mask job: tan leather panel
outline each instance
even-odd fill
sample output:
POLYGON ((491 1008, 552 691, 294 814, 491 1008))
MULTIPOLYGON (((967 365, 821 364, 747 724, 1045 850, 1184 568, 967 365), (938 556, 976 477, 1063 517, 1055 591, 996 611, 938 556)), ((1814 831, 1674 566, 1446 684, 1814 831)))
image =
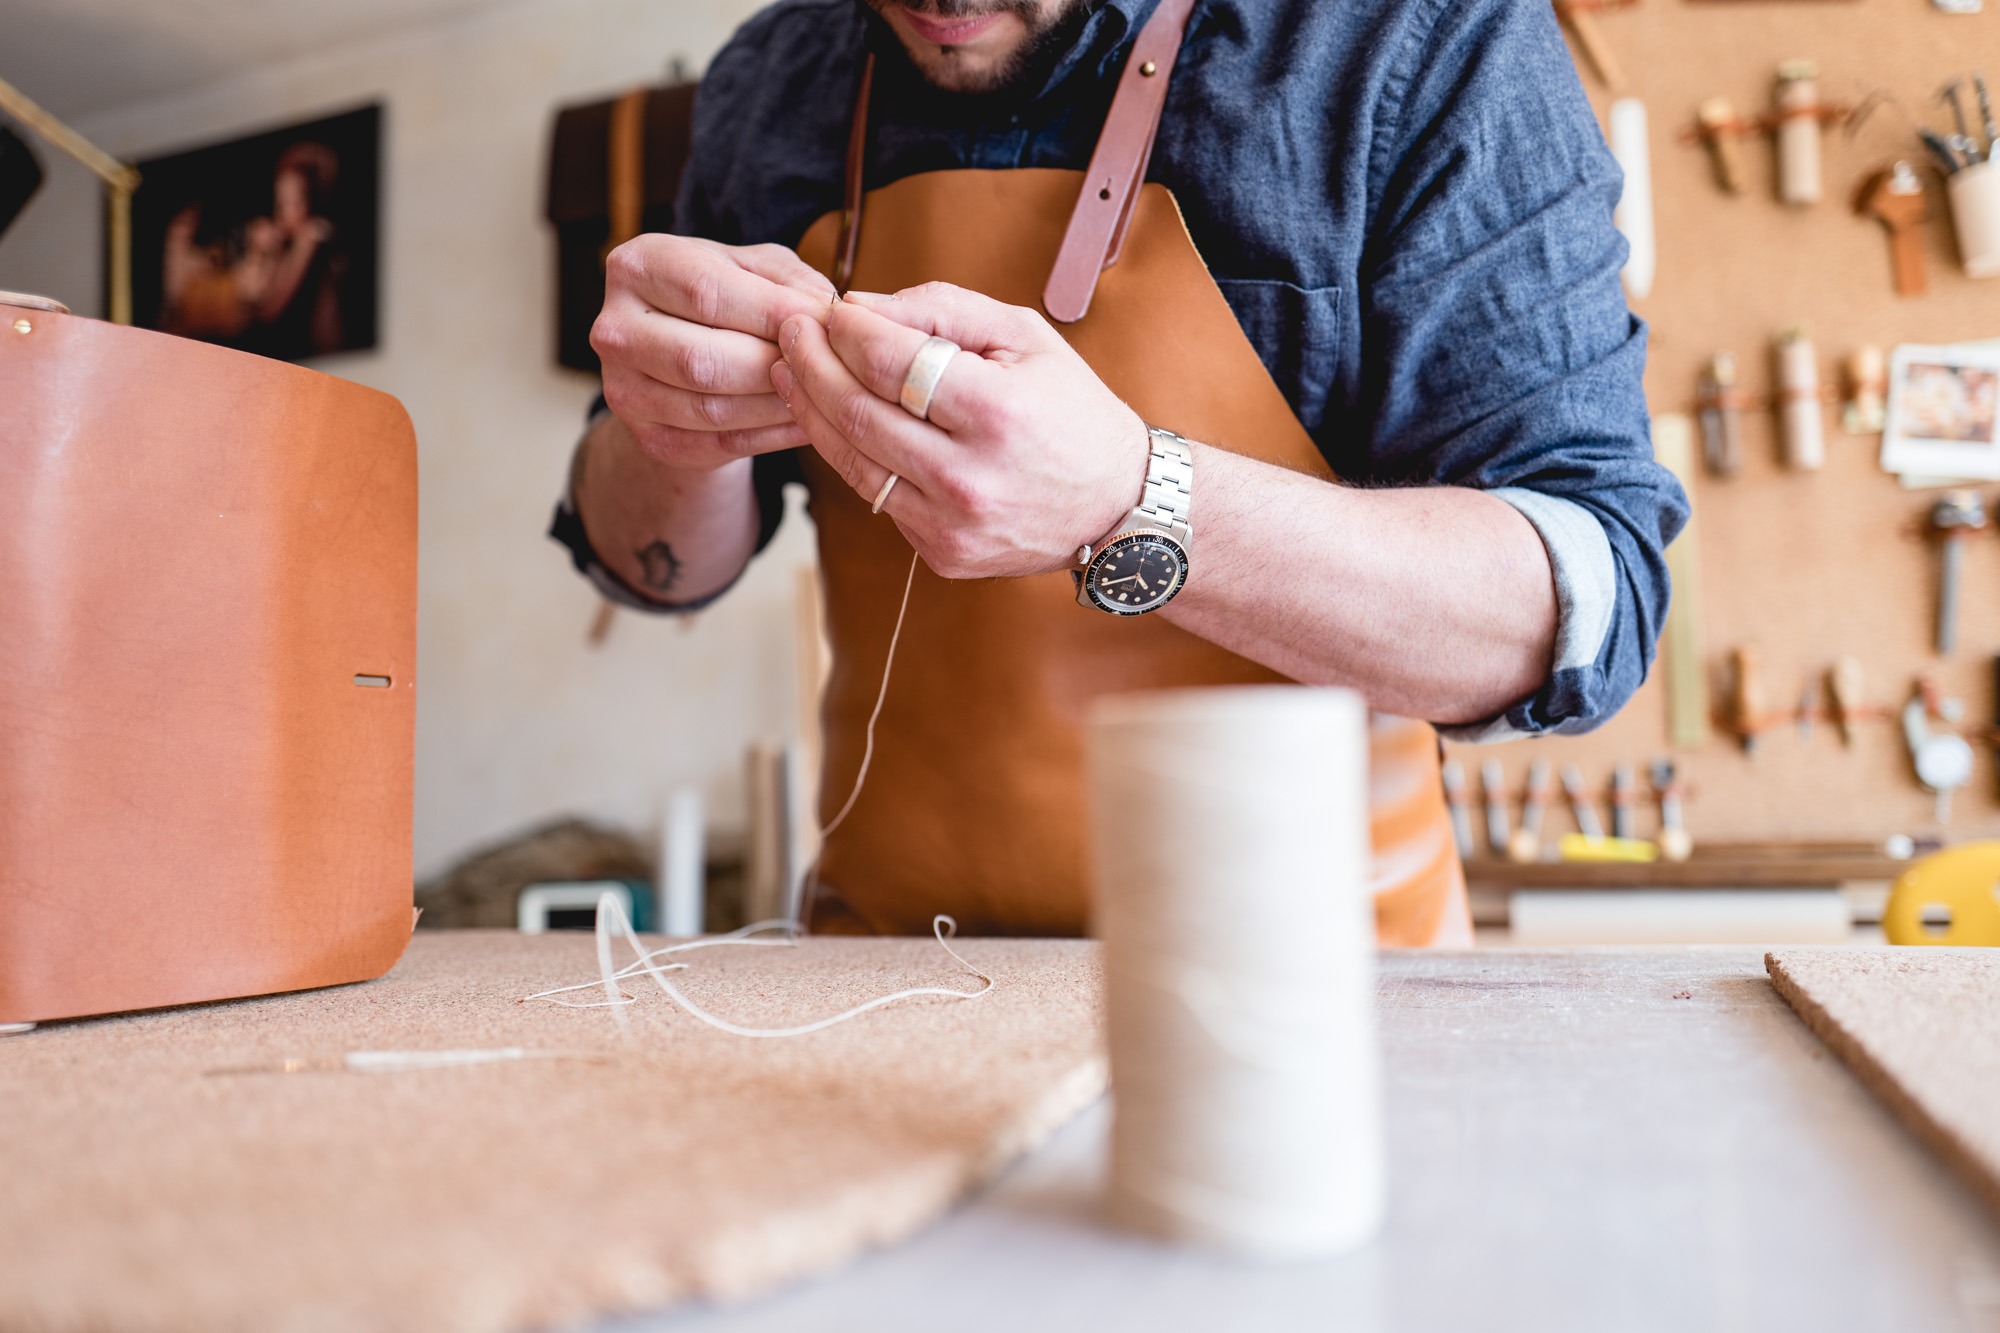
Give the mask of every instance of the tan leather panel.
POLYGON ((8 683, 0 707, 0 1021, 30 1021, 311 987, 376 977, 393 965, 410 936, 416 526, 415 446, 407 415, 386 395, 300 368, 168 336, 58 314, 29 315, 31 333, 16 332, 17 310, 0 306, 0 642, 6 645, 8 683), (390 677, 390 688, 358 688, 361 673, 390 677))
MULTIPOLYGON (((1079 934, 1088 923, 1080 726, 1089 700, 1102 693, 1208 684, 1267 683, 1283 678, 1154 617, 1123 621, 1076 606, 1068 575, 975 582, 943 581, 920 567, 866 792, 826 850, 821 875, 840 900, 815 912, 816 925, 920 933, 937 911, 951 912, 969 932, 1079 934)), ((1169 192, 1153 184, 1141 191, 1121 262, 1104 272, 1088 316, 1058 327, 1112 389, 1150 422, 1267 462, 1327 477, 1326 463, 1258 358, 1195 249, 1169 192)), ((853 285, 882 292, 946 280, 1016 305, 1036 307, 1084 178, 1077 172, 1033 170, 933 172, 869 192, 853 285)), ((865 721, 875 698, 909 549, 897 531, 810 454, 806 466, 820 543, 834 665, 823 707, 826 738, 822 815, 844 801, 860 759, 865 721)), ((1426 856, 1395 884, 1394 910, 1380 920, 1385 943, 1428 943, 1465 910, 1458 864, 1426 856)), ((1418 723, 1390 730, 1396 764, 1428 766, 1398 809, 1378 813, 1425 839, 1446 827, 1434 734, 1418 723)), ((839 231, 838 214, 812 227, 798 249, 810 264, 830 273, 839 231)))

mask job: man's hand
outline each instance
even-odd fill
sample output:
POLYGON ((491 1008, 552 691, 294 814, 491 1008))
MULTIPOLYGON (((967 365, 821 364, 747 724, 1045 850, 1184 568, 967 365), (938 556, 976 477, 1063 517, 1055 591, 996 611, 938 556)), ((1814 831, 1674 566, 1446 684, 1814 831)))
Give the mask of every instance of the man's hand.
POLYGON ((824 320, 834 297, 834 285, 782 246, 729 247, 697 239, 649 233, 617 247, 606 262, 606 301, 590 338, 603 363, 603 385, 608 404, 646 453, 667 466, 706 471, 752 455, 800 446, 808 442, 785 404, 771 390, 771 368, 778 359, 777 332, 788 319, 824 320))
POLYGON ((813 317, 787 318, 779 335, 785 358, 771 368, 771 381, 813 446, 859 495, 872 502, 892 471, 901 478, 884 507, 932 569, 947 578, 1010 577, 1047 572, 1073 564, 1078 547, 1101 537, 1140 500, 1150 447, 1145 426, 1036 311, 1006 305, 949 284, 930 284, 887 297, 850 292, 824 327, 813 317), (920 345, 933 334, 961 345, 938 385, 925 422, 899 405, 900 389, 920 345))

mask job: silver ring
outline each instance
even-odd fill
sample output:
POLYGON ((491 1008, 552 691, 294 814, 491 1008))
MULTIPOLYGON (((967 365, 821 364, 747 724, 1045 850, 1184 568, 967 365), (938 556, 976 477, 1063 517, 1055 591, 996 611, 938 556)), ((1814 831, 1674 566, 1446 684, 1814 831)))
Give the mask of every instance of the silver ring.
POLYGON ((871 506, 871 514, 880 514, 887 499, 899 480, 899 475, 892 472, 878 492, 871 506))
POLYGON ((928 420, 928 413, 932 400, 946 368, 962 348, 948 339, 931 336, 919 347, 900 390, 900 403, 910 413, 922 420, 928 420))

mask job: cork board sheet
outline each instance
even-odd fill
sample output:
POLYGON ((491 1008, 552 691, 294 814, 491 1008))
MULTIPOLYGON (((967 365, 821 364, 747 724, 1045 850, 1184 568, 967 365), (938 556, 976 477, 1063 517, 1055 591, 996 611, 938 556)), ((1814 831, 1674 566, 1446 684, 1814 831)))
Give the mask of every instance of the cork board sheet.
MULTIPOLYGON (((655 995, 632 1013, 635 1040, 622 1046, 609 1013, 516 1003, 518 996, 595 975, 590 937, 475 931, 420 935, 384 981, 326 991, 51 1026, 0 1044, 0 1328, 50 1330, 470 1331, 556 1326, 701 1298, 738 1300, 909 1235, 1102 1093, 1098 950, 1087 942, 969 940, 961 951, 999 983, 980 1001, 914 1000, 799 1040, 744 1040, 697 1024, 655 995), (604 1063, 550 1060, 403 1074, 208 1074, 208 1070, 372 1050, 517 1046, 603 1055, 604 1063)), ((929 940, 813 940, 801 949, 711 950, 676 980, 699 1002, 742 1023, 770 1025, 820 1015, 908 985, 959 986, 965 975, 929 940)))
MULTIPOLYGON (((1785 326, 1808 325, 1817 344, 1823 383, 1836 387, 1840 362, 1860 344, 1941 343, 2000 337, 2000 280, 1970 280, 1959 270, 1940 180, 1929 172, 1914 126, 1947 130, 1951 117, 1934 100, 1941 85, 1980 66, 2000 93, 2000 3, 1970 15, 1945 15, 1923 0, 1856 0, 1852 3, 1695 4, 1680 0, 1641 0, 1595 17, 1626 71, 1627 93, 1647 104, 1656 196, 1659 274, 1651 295, 1634 306, 1652 328, 1647 389, 1655 412, 1693 410, 1699 367, 1720 349, 1736 352, 1746 393, 1772 389, 1771 341, 1785 326), (1851 139, 1837 129, 1824 136, 1825 201, 1804 211, 1778 204, 1769 143, 1746 139, 1747 193, 1726 197, 1714 184, 1706 151, 1679 140, 1703 99, 1725 94, 1745 116, 1769 110, 1777 64, 1800 57, 1818 62, 1823 99, 1853 105, 1878 92, 1887 98, 1851 139), (1903 299, 1893 293, 1887 232, 1848 207, 1856 185, 1901 156, 1926 171, 1934 217, 1923 229, 1930 295, 1903 299)), ((1931 651, 1938 556, 1916 527, 1939 492, 1907 492, 1877 467, 1880 437, 1843 435, 1836 403, 1825 407, 1828 462, 1818 474, 1784 471, 1769 416, 1745 413, 1743 470, 1732 479, 1697 478, 1704 648, 1714 676, 1738 644, 1760 649, 1771 708, 1793 709, 1805 680, 1847 654, 1863 663, 1870 703, 1901 705, 1918 670, 1935 670, 1945 695, 1965 701, 1969 723, 1984 727, 1995 715, 1992 659, 2000 650, 2000 542, 1990 532, 1966 550, 1958 654, 1942 662, 1931 651)), ((1896 724, 1887 718, 1867 723, 1850 751, 1823 722, 1806 738, 1789 725, 1769 732, 1751 759, 1726 735, 1676 757, 1693 788, 1686 813, 1695 839, 1858 838, 1936 831, 1931 797, 1918 786, 1896 724)), ((1499 758, 1517 802, 1531 760, 1576 761, 1594 788, 1607 784, 1613 765, 1670 753, 1659 672, 1621 716, 1592 736, 1459 751, 1469 763, 1499 758)), ((1989 744, 1975 738, 1979 768, 1944 829, 1954 838, 2000 836, 2000 801, 1989 744)), ((1587 69, 1581 77, 1602 118, 1610 97, 1587 69)), ((1573 826, 1561 805, 1549 817, 1556 833, 1573 826)))
POLYGON ((1898 950, 1788 949, 1766 954, 1766 967, 1776 987, 1810 1027, 1905 1124, 1955 1171, 2000 1215, 2000 1045, 2000 950, 1927 948, 1898 950))

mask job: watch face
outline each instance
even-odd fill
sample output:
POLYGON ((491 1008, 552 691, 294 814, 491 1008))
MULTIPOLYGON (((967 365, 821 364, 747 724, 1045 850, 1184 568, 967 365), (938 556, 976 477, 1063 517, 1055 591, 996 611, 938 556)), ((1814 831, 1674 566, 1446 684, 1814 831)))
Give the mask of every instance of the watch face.
POLYGON ((1179 592, 1185 581, 1187 569, 1185 553, 1177 543, 1163 535, 1139 533, 1120 536, 1109 542, 1091 563, 1087 578, 1090 599, 1098 606, 1115 614, 1136 615, 1159 608, 1179 592))

